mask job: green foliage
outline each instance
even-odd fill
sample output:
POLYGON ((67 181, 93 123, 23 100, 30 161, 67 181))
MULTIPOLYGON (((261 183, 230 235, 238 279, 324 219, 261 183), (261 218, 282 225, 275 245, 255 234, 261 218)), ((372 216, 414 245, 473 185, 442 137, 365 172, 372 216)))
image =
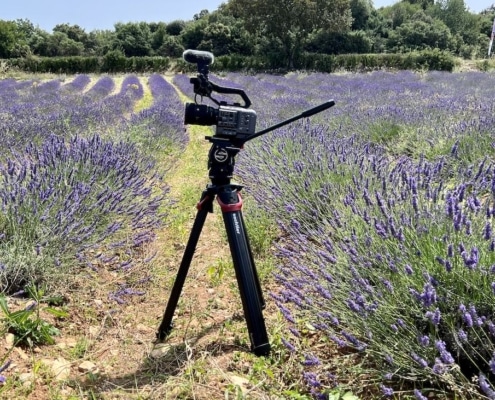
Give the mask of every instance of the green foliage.
POLYGON ((354 30, 359 30, 367 28, 367 23, 373 9, 373 3, 369 0, 350 0, 350 6, 351 14, 353 19, 351 27, 354 30))
POLYGON ((88 35, 83 28, 77 25, 72 25, 65 23, 56 25, 53 29, 54 32, 59 32, 63 33, 71 40, 82 43, 84 44, 88 42, 88 35))
POLYGON ((305 48, 309 52, 332 54, 338 54, 355 53, 360 54, 367 53, 371 53, 373 44, 372 40, 366 32, 361 30, 339 33, 324 31, 320 31, 311 38, 305 48))
POLYGON ((350 27, 352 19, 348 0, 328 1, 305 1, 299 0, 288 3, 282 0, 276 0, 268 2, 260 0, 231 0, 228 4, 234 15, 243 19, 247 30, 279 41, 283 46, 285 53, 285 60, 289 68, 294 67, 293 62, 312 32, 318 29, 324 29, 335 32, 344 31, 350 27))
POLYGON ((426 15, 422 11, 414 15, 414 18, 407 21, 402 24, 396 29, 390 33, 388 44, 389 49, 395 52, 404 52, 414 50, 423 50, 433 48, 449 49, 454 47, 454 42, 451 34, 446 25, 442 22, 426 15))
MULTIPOLYGON (((16 344, 26 344, 30 346, 45 344, 54 344, 54 336, 59 334, 58 329, 48 322, 42 319, 40 315, 40 302, 50 300, 44 297, 44 290, 31 286, 27 288, 27 292, 34 301, 25 308, 17 311, 10 311, 5 296, 0 295, 0 307, 4 316, 2 321, 8 332, 14 334, 16 339, 16 344)), ((43 310, 58 318, 63 318, 68 315, 61 310, 46 306, 43 310)))
POLYGON ((185 22, 181 20, 176 20, 171 22, 166 25, 166 33, 171 36, 177 36, 181 34, 185 27, 185 22))
POLYGON ((455 66, 455 59, 450 53, 441 51, 435 49, 409 53, 404 55, 396 54, 343 54, 335 56, 331 55, 313 54, 307 54, 302 57, 300 67, 304 69, 325 72, 332 72, 340 70, 357 71, 363 71, 387 68, 400 70, 404 69, 421 70, 433 70, 452 71, 455 66))
POLYGON ((167 57, 123 57, 122 53, 117 50, 108 53, 103 57, 90 56, 90 57, 79 56, 71 57, 35 57, 11 59, 7 60, 7 66, 11 68, 16 68, 27 72, 40 73, 65 73, 69 74, 84 73, 123 72, 165 72, 170 66, 170 59, 167 57))
POLYGON ((17 57, 25 55, 26 51, 26 41, 23 32, 18 27, 16 23, 12 21, 6 21, 0 20, 0 58, 4 58, 17 57))
POLYGON ((108 72, 117 72, 123 70, 125 67, 126 59, 124 53, 120 50, 112 50, 105 54, 103 61, 102 70, 108 72))
POLYGON ((140 23, 119 23, 115 24, 116 40, 113 47, 122 49, 125 55, 129 57, 137 56, 139 57, 151 55, 151 41, 152 37, 150 28, 148 23, 142 22, 140 23))
POLYGON ((84 44, 69 38, 66 33, 57 31, 48 37, 46 45, 46 49, 47 55, 52 57, 59 56, 75 56, 82 55, 84 51, 84 44))

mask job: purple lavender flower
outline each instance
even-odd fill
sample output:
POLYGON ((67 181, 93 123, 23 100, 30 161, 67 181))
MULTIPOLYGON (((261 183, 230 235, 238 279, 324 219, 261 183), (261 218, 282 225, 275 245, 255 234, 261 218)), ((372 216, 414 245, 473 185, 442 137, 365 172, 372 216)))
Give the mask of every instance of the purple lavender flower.
POLYGON ((303 365, 308 366, 316 366, 321 364, 321 362, 318 357, 315 356, 311 354, 306 354, 303 363, 303 365))
POLYGON ((321 383, 320 383, 316 374, 312 372, 305 372, 307 371, 303 372, 303 377, 307 385, 313 388, 317 388, 321 387, 321 383))
POLYGON ((4 371, 11 365, 12 361, 13 360, 9 360, 6 362, 1 366, 0 367, 0 373, 4 371))
POLYGON ((382 392, 385 397, 389 397, 393 396, 394 392, 394 390, 392 388, 385 386, 383 384, 379 386, 382 392))
POLYGON ((412 267, 408 264, 406 264, 405 269, 405 271, 407 275, 411 275, 413 274, 413 270, 412 267))
POLYGON ((491 359, 490 358, 489 364, 490 370, 492 374, 495 374, 495 352, 494 352, 491 359))
POLYGON ((428 311, 425 314, 425 316, 434 324, 432 325, 438 326, 440 322, 441 318, 441 313, 439 309, 440 308, 436 308, 434 312, 428 311))
POLYGON ((411 355, 412 359, 420 366, 423 368, 425 368, 428 366, 428 362, 421 357, 415 353, 413 352, 411 355))
POLYGON ((480 387, 484 394, 491 400, 495 400, 495 392, 484 374, 480 373, 479 377, 479 381, 480 387))
POLYGON ((444 341, 440 340, 435 341, 435 345, 437 349, 440 353, 441 361, 445 364, 449 365, 454 363, 455 361, 450 352, 446 349, 446 345, 444 341))
POLYGON ((485 224, 485 226, 483 232, 483 238, 486 240, 490 240, 492 235, 492 229, 490 221, 487 221, 485 224))
POLYGON ((447 248, 447 257, 451 258, 453 257, 454 247, 451 243, 450 243, 447 248))
POLYGON ((33 311, 37 305, 38 303, 35 301, 30 302, 25 308, 25 311, 33 311))
POLYGON ((296 351, 296 350, 295 346, 284 338, 282 338, 282 342, 287 349, 292 353, 295 353, 296 351))
POLYGON ((466 332, 465 332, 462 328, 458 330, 457 335, 459 339, 462 343, 467 343, 468 341, 468 336, 466 332))
POLYGON ((433 372, 438 375, 441 375, 445 373, 447 369, 446 365, 443 363, 441 359, 437 358, 436 357, 435 362, 432 368, 433 372))
POLYGON ((473 321, 472 317, 470 313, 467 312, 463 314, 463 320, 467 327, 469 328, 473 327, 473 321))
POLYGON ((422 395, 421 391, 417 389, 414 389, 414 394, 417 400, 428 400, 428 398, 422 395))

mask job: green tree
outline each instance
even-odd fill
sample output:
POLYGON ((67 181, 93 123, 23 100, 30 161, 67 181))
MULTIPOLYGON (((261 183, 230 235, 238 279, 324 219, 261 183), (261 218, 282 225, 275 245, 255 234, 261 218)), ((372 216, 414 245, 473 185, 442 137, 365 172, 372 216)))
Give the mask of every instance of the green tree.
POLYGON ((151 44, 152 35, 149 25, 145 22, 140 22, 138 23, 119 23, 115 24, 115 32, 116 36, 114 44, 114 48, 122 50, 127 57, 138 56, 146 56, 150 55, 152 49, 151 44))
POLYGON ((62 24, 58 24, 53 28, 53 32, 61 32, 66 34, 69 39, 85 44, 88 40, 88 35, 83 28, 77 25, 71 25, 67 23, 62 24))
POLYGON ((95 54, 93 55, 103 56, 113 49, 117 42, 115 31, 111 30, 92 30, 88 35, 88 41, 87 50, 89 54, 95 54))
POLYGON ((171 36, 179 36, 184 29, 186 25, 185 21, 180 20, 176 20, 171 22, 166 25, 166 33, 171 36))
POLYGON ((167 36, 164 41, 161 47, 158 49, 157 54, 163 56, 176 57, 180 57, 185 50, 178 37, 176 36, 167 36))
POLYGON ((434 4, 434 0, 404 0, 402 1, 406 1, 412 4, 416 4, 420 5, 423 10, 427 10, 426 9, 434 4))
POLYGON ((464 0, 437 0, 432 10, 434 17, 439 19, 445 23, 450 29, 452 34, 461 34, 466 27, 468 14, 470 14, 467 9, 464 0))
POLYGON ((19 27, 17 23, 13 21, 8 21, 0 20, 0 58, 5 58, 20 57, 26 55, 29 51, 29 47, 27 43, 26 37, 23 31, 19 27))
POLYGON ((407 21, 410 21, 417 12, 422 10, 419 4, 412 4, 406 1, 396 3, 391 6, 383 8, 380 11, 383 16, 391 21, 391 26, 393 30, 397 28, 407 21))
POLYGON ((197 49, 204 38, 204 32, 209 22, 204 18, 188 22, 184 29, 181 33, 180 38, 184 48, 189 49, 197 49))
POLYGON ((203 39, 199 45, 197 49, 207 50, 212 52, 216 55, 223 55, 229 53, 229 48, 231 40, 231 32, 230 27, 219 22, 215 22, 207 25, 203 33, 203 39))
POLYGON ((361 30, 367 28, 367 23, 373 9, 373 5, 371 0, 350 0, 350 7, 351 13, 353 20, 351 26, 352 30, 361 30))
POLYGON ((480 31, 480 19, 475 15, 469 12, 465 4, 464 0, 438 0, 430 10, 432 16, 444 22, 449 28, 452 34, 460 36, 463 40, 458 43, 460 47, 463 43, 473 45, 477 43, 480 31))
POLYGON ((388 41, 388 46, 391 51, 400 52, 415 50, 421 50, 431 48, 438 48, 444 50, 448 50, 452 48, 454 44, 453 38, 447 26, 441 21, 426 15, 422 10, 415 14, 413 18, 403 23, 395 30, 391 32, 388 41))
POLYGON ((369 53, 372 49, 372 41, 368 35, 362 30, 355 30, 357 31, 344 32, 340 33, 321 31, 317 32, 308 43, 305 48, 308 52, 331 54, 360 53, 369 53))
POLYGON ((58 31, 53 31, 55 32, 47 37, 47 46, 46 50, 48 56, 76 56, 84 54, 84 47, 83 43, 74 40, 69 38, 65 33, 58 31))
POLYGON ((166 26, 167 27, 165 23, 159 23, 154 26, 150 27, 151 35, 151 46, 154 51, 158 50, 163 44, 165 41, 168 35, 166 30, 166 26))
POLYGON ((249 32, 258 34, 279 42, 282 46, 288 67, 293 68, 295 59, 310 36, 312 32, 318 29, 324 29, 328 31, 341 32, 349 29, 352 21, 349 0, 273 0, 269 1, 261 0, 232 0, 227 4, 234 16, 242 19, 245 23, 245 27, 249 32))

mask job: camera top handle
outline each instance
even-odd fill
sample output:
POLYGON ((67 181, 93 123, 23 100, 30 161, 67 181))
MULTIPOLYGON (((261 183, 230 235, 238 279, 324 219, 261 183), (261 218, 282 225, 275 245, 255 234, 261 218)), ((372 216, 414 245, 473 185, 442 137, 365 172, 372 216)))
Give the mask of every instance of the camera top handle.
POLYGON ((208 72, 209 74, 208 66, 214 62, 214 55, 211 53, 206 51, 190 50, 186 50, 183 54, 183 59, 188 62, 197 64, 198 70, 198 76, 195 78, 191 78, 190 81, 194 86, 194 94, 210 98, 215 104, 220 105, 220 102, 213 98, 210 93, 215 92, 225 94, 234 94, 240 96, 244 102, 243 106, 235 102, 233 105, 242 107, 243 108, 249 108, 252 103, 243 89, 224 87, 213 83, 208 80, 208 72))

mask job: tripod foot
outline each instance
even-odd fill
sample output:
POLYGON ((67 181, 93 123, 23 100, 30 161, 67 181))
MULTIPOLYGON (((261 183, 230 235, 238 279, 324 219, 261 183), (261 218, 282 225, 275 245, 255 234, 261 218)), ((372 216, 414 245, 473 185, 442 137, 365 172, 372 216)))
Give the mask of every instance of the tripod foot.
POLYGON ((269 343, 265 343, 265 344, 258 346, 252 348, 252 351, 255 355, 260 356, 267 356, 270 352, 270 345, 269 343))
POLYGON ((165 341, 165 340, 171 332, 173 328, 173 324, 169 324, 171 325, 164 327, 160 326, 160 327, 156 334, 157 342, 161 343, 165 341))

